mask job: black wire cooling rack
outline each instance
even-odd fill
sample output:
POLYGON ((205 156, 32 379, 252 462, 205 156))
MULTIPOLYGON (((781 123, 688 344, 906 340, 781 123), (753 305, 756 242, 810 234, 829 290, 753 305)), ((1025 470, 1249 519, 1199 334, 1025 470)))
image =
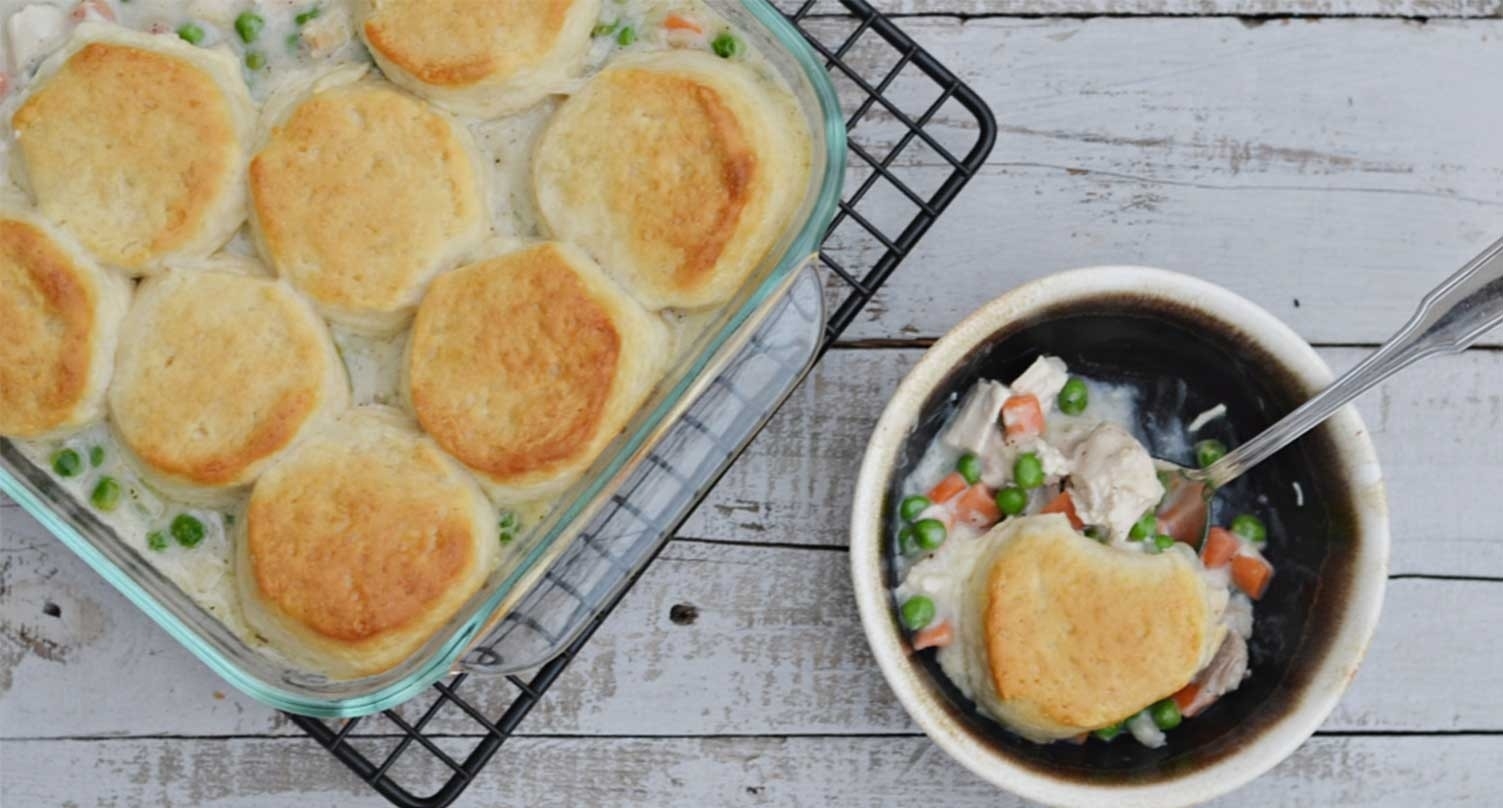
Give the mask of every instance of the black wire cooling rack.
MULTIPOLYGON (((566 648, 525 676, 478 677, 460 673, 434 686, 430 693, 379 715, 358 719, 328 720, 292 715, 291 719, 394 805, 438 808, 455 801, 496 754, 588 640, 700 498, 710 489, 783 398, 779 395, 738 432, 713 421, 714 413, 735 413, 756 395, 721 376, 689 414, 677 441, 672 434, 613 500, 618 507, 588 528, 529 599, 572 599, 591 616, 571 631, 566 648), (650 489, 669 492, 679 507, 640 510, 631 503, 636 491, 650 489), (597 569, 607 590, 588 591, 597 569)), ((966 85, 865 0, 805 0, 798 7, 780 6, 828 66, 847 116, 850 160, 843 197, 819 255, 827 271, 821 294, 829 314, 811 354, 816 357, 833 344, 981 166, 994 145, 996 124, 986 104, 966 85)), ((796 363, 789 387, 800 377, 811 352, 754 343, 740 362, 796 363)), ((539 643, 557 639, 552 628, 521 619, 515 632, 537 634, 539 643)), ((739 384, 766 384, 753 367, 739 384)), ((493 649, 482 648, 473 653, 498 655, 493 649)))

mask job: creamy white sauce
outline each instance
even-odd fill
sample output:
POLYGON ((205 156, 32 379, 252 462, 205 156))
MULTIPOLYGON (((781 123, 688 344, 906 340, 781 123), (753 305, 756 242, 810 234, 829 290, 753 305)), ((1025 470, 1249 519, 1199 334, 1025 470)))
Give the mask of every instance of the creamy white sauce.
MULTIPOLYGON (((85 19, 113 21, 126 27, 173 37, 187 23, 203 31, 202 47, 226 49, 235 55, 257 104, 315 70, 372 63, 354 28, 354 14, 342 0, 51 0, 0 0, 0 75, 4 84, 0 116, 7 124, 0 140, 0 195, 25 197, 9 166, 15 137, 7 122, 33 83, 37 65, 66 41, 76 25, 85 19), (234 27, 235 18, 247 9, 260 15, 264 23, 253 45, 242 42, 234 27), (265 66, 250 70, 246 58, 254 52, 265 66), (295 18, 316 8, 317 15, 300 25, 295 18)), ((120 507, 109 513, 96 513, 119 537, 234 632, 255 646, 265 644, 243 623, 231 571, 231 521, 244 502, 244 495, 220 512, 168 500, 145 485, 129 467, 107 425, 98 424, 65 440, 15 441, 20 451, 84 504, 102 475, 114 476, 124 490, 120 507), (205 524, 206 537, 193 549, 169 540, 166 550, 150 550, 146 537, 153 531, 167 532, 174 516, 191 513, 205 524), (51 458, 61 448, 72 448, 85 458, 86 473, 70 480, 53 474, 51 458), (103 447, 107 460, 99 469, 86 468, 89 448, 103 447)), ((483 258, 546 235, 533 202, 529 161, 533 143, 561 101, 551 98, 522 113, 489 121, 458 119, 471 132, 489 182, 493 237, 468 258, 483 258)), ((610 0, 602 10, 602 22, 635 26, 636 40, 628 47, 620 46, 613 35, 593 37, 583 81, 622 52, 640 53, 679 47, 709 49, 711 36, 733 27, 699 0, 610 0), (656 22, 675 11, 700 22, 706 34, 669 33, 656 22)), ((382 404, 410 411, 400 386, 406 335, 375 339, 336 328, 331 330, 351 381, 354 404, 382 404)), ((778 105, 793 129, 807 128, 792 94, 762 54, 738 31, 742 51, 736 56, 785 103, 778 105)), ((688 349, 719 311, 663 312, 679 355, 688 349)), ((511 507, 524 526, 536 524, 554 504, 551 499, 511 507)), ((245 227, 223 248, 226 254, 255 257, 257 248, 245 227)))

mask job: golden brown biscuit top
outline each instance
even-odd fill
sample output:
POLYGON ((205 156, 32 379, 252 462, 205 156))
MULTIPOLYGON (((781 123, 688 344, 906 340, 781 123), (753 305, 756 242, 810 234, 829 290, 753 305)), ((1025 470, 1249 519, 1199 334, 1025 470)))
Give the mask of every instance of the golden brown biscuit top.
POLYGON ((489 79, 504 79, 534 64, 553 49, 574 0, 383 0, 364 23, 365 36, 371 47, 425 84, 440 86, 465 86, 489 79))
POLYGON ((451 240, 476 227, 483 213, 471 158, 450 121, 416 99, 383 85, 353 84, 320 92, 299 105, 271 134, 266 146, 251 160, 250 177, 253 206, 264 242, 278 271, 320 303, 355 309, 391 310, 410 299, 451 240))
POLYGON ((231 104, 213 78, 204 71, 174 56, 129 46, 93 43, 83 46, 14 113, 12 120, 29 182, 45 215, 72 233, 99 258, 121 267, 138 268, 188 242, 196 234, 217 198, 235 182, 239 145, 231 104))
POLYGON ((26 222, 0 219, 0 433, 20 435, 39 434, 60 425, 78 403, 88 384, 96 320, 95 310, 98 291, 80 277, 71 257, 42 230, 26 222))
POLYGON ((291 618, 323 636, 344 642, 360 642, 399 628, 422 615, 455 584, 474 561, 473 488, 432 445, 415 437, 383 435, 350 446, 320 435, 275 466, 256 485, 248 509, 245 537, 261 597, 291 618))
POLYGON ((147 283, 167 285, 164 289, 144 292, 127 325, 126 338, 132 341, 120 354, 111 396, 112 419, 123 442, 144 462, 155 469, 203 485, 234 484, 249 466, 287 447, 320 406, 331 362, 322 325, 288 288, 271 280, 214 272, 179 271, 147 283))
POLYGON ((716 89, 687 75, 646 69, 619 69, 602 72, 590 94, 592 108, 583 114, 585 120, 599 120, 601 126, 572 136, 590 139, 601 153, 631 154, 631 159, 605 159, 589 164, 593 179, 561 190, 568 195, 601 193, 604 208, 619 220, 628 247, 640 257, 671 256, 657 271, 662 276, 654 283, 684 291, 694 291, 712 277, 719 259, 736 233, 757 181, 759 157, 737 116, 716 89))
POLYGON ((623 339, 608 310, 593 295, 554 245, 541 245, 452 271, 435 281, 416 316, 409 359, 409 380, 414 407, 423 429, 459 460, 499 481, 529 473, 552 471, 590 450, 611 394, 623 339))
POLYGON ((986 648, 995 690, 1004 701, 1021 700, 1032 704, 1049 720, 1086 730, 1107 726, 1181 689, 1197 670, 1209 625, 1204 583, 1190 566, 1169 555, 1149 556, 1108 548, 1080 536, 1060 536, 1057 531, 1035 530, 1017 535, 998 555, 989 574, 985 626, 986 648))

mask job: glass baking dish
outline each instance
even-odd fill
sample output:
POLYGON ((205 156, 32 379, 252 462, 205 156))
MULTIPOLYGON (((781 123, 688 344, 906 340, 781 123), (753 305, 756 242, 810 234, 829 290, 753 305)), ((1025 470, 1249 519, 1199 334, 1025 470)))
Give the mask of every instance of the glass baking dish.
POLYGON ((669 432, 672 427, 779 306, 817 250, 836 211, 846 159, 845 127, 835 93, 820 62, 794 27, 766 0, 706 0, 706 4, 738 27, 793 90, 812 137, 813 162, 802 203, 788 230, 735 297, 709 318, 706 327, 638 413, 581 480, 563 495, 545 518, 509 545, 502 565, 480 591, 414 655, 389 671, 356 680, 334 680, 284 665, 247 644, 185 594, 8 441, 0 439, 0 491, 8 495, 177 640, 234 687, 274 708, 320 717, 358 716, 385 710, 421 692, 449 672, 459 658, 523 598, 669 432))

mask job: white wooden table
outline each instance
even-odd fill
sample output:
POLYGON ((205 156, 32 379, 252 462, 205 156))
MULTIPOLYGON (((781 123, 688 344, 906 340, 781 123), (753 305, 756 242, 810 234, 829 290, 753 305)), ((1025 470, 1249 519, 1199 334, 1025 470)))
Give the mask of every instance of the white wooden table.
MULTIPOLYGON (((986 298, 1054 269, 1105 262, 1149 263, 1196 273, 1246 294, 1296 326, 1339 370, 1388 333, 1418 294, 1503 231, 1503 23, 1498 0, 910 0, 886 9, 993 104, 1003 131, 989 165, 699 511, 465 798, 461 805, 1015 805, 949 761, 906 718, 871 663, 853 610, 844 547, 851 483, 866 436, 885 399, 925 344, 986 298), (693 604, 698 618, 686 625, 668 619, 672 605, 693 604)), ((1319 735, 1270 775, 1224 801, 1228 805, 1495 805, 1503 740, 1503 663, 1497 642, 1503 604, 1503 352, 1487 346, 1415 369, 1360 402, 1383 456, 1393 510, 1393 573, 1382 625, 1360 677, 1319 735)), ((0 804, 9 805, 378 805, 376 796, 291 725, 223 684, 12 505, 0 505, 0 804)))

